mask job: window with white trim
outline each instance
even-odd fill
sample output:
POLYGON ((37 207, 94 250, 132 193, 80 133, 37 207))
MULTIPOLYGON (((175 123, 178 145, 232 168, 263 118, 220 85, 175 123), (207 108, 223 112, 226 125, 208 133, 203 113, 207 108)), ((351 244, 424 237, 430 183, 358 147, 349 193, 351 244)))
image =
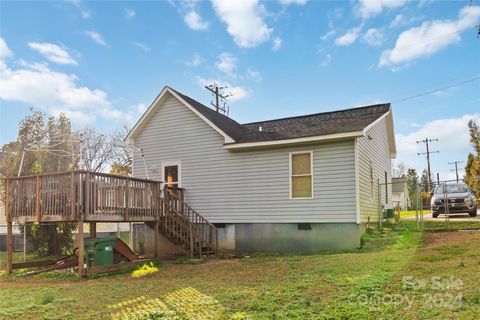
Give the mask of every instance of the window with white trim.
POLYGON ((290 153, 290 197, 293 199, 304 199, 313 198, 313 151, 308 151, 306 152, 300 152, 290 153))

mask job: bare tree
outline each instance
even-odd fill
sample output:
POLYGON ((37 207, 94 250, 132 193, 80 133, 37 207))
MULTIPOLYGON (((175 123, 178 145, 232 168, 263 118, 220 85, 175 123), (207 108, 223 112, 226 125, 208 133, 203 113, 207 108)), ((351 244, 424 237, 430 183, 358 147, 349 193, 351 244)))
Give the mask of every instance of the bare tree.
POLYGON ((408 168, 406 164, 402 161, 398 161, 394 160, 392 162, 391 169, 391 173, 392 177, 396 178, 399 177, 404 177, 407 172, 408 168))
POLYGON ((112 150, 111 161, 112 167, 111 169, 112 173, 127 175, 131 174, 131 169, 133 158, 133 148, 124 142, 125 137, 129 134, 130 129, 126 124, 123 127, 116 129, 112 132, 111 138, 112 150))
POLYGON ((91 128, 81 130, 78 134, 79 142, 78 146, 79 162, 79 169, 97 172, 103 172, 110 163, 113 147, 111 141, 111 137, 95 132, 95 130, 91 128))

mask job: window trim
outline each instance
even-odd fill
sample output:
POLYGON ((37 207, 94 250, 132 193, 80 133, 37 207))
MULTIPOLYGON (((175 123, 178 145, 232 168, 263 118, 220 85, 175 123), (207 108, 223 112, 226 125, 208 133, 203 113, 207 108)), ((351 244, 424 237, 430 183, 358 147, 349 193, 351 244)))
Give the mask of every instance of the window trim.
MULTIPOLYGON (((289 199, 292 200, 309 200, 314 199, 314 177, 313 156, 313 150, 305 150, 301 151, 289 152, 289 199), (311 182, 311 197, 293 197, 292 192, 292 182, 293 178, 292 173, 292 161, 293 155, 300 154, 305 154, 307 153, 311 154, 310 155, 310 166, 311 172, 310 170, 311 182)), ((306 176, 308 175, 303 175, 306 176)))
POLYGON ((178 166, 178 183, 177 187, 180 188, 182 188, 182 164, 181 160, 176 160, 178 161, 162 161, 161 164, 161 179, 163 186, 163 187, 167 185, 165 181, 165 167, 172 166, 178 166))

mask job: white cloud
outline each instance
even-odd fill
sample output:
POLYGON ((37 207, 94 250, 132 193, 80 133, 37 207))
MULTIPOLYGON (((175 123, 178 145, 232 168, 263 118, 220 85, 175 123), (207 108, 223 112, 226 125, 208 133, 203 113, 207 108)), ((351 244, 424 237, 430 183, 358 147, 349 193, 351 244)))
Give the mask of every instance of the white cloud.
POLYGON ((307 0, 280 0, 280 2, 281 4, 286 6, 287 5, 294 4, 301 5, 305 5, 307 2, 307 0))
POLYGON ((90 37, 93 41, 100 45, 105 46, 107 46, 107 44, 103 38, 100 34, 94 31, 85 31, 85 34, 90 37))
POLYGON ((369 44, 369 45, 376 46, 380 46, 383 44, 384 38, 384 34, 382 30, 375 28, 370 28, 363 36, 363 40, 369 44))
POLYGON ((211 85, 213 83, 217 83, 219 86, 226 87, 225 94, 231 94, 231 96, 227 98, 228 101, 233 103, 247 98, 251 96, 252 92, 250 88, 240 86, 236 86, 229 83, 225 81, 221 81, 213 79, 205 79, 197 76, 197 82, 202 88, 207 85, 211 85))
POLYGON ((357 27, 353 28, 348 31, 344 35, 340 36, 335 39, 335 45, 340 46, 348 46, 352 44, 356 41, 359 36, 361 31, 361 27, 357 27))
POLYGON ((0 62, 4 60, 8 57, 13 56, 13 53, 9 48, 3 38, 0 37, 0 62))
POLYGON ((136 12, 132 9, 125 9, 124 12, 125 12, 125 16, 127 19, 131 19, 135 17, 136 16, 136 12))
POLYGON ((147 106, 143 103, 139 103, 141 104, 136 105, 134 109, 139 113, 142 114, 147 110, 147 106))
POLYGON ((331 54, 327 54, 324 59, 321 63, 321 67, 325 67, 329 65, 331 63, 332 59, 332 58, 331 54))
POLYGON ((266 14, 266 10, 264 6, 260 4, 258 0, 244 0, 240 1, 236 0, 212 0, 216 14, 223 22, 227 24, 227 32, 231 35, 238 46, 246 48, 254 47, 268 40, 273 29, 269 28, 262 18, 266 14))
POLYGON ((147 44, 139 42, 134 42, 133 44, 137 47, 141 49, 146 52, 150 52, 151 50, 150 46, 147 45, 147 44))
POLYGON ((112 106, 108 98, 107 93, 99 89, 92 89, 78 84, 79 80, 77 76, 51 70, 47 65, 36 63, 31 64, 23 62, 16 68, 0 63, 0 100, 18 102, 41 108, 53 114, 57 114, 63 112, 72 117, 72 121, 75 126, 79 126, 94 122, 97 116, 110 120, 115 120, 122 121, 125 116, 124 112, 112 106))
POLYGON ((72 65, 77 65, 77 63, 70 55, 70 54, 61 47, 55 44, 49 43, 28 42, 28 46, 42 55, 48 60, 55 63, 59 64, 72 65))
POLYGON ((324 41, 328 39, 336 34, 336 31, 333 29, 329 29, 326 33, 321 36, 320 37, 321 40, 324 41))
POLYGON ((200 65, 205 62, 205 59, 200 55, 196 53, 195 53, 192 58, 192 59, 186 62, 186 64, 187 66, 196 67, 200 65))
POLYGON ((91 18, 91 11, 86 9, 81 11, 81 15, 83 19, 87 19, 91 18))
POLYGON ((218 69, 219 70, 228 75, 233 76, 234 76, 234 72, 237 66, 238 60, 236 57, 229 53, 222 53, 218 56, 218 60, 215 64, 218 69))
POLYGON ((394 19, 391 21, 390 26, 391 27, 393 28, 405 25, 406 23, 407 25, 407 19, 404 15, 400 14, 397 14, 394 19))
POLYGON ((184 17, 184 21, 188 27, 194 30, 204 30, 208 29, 209 23, 203 20, 203 18, 194 10, 190 10, 184 17))
POLYGON ((358 15, 364 19, 372 18, 380 14, 383 10, 388 9, 392 9, 400 7, 408 2, 405 0, 360 0, 356 7, 356 11, 357 15, 358 15))
POLYGON ((280 49, 282 45, 282 39, 278 37, 275 37, 273 40, 272 50, 276 51, 280 49))
POLYGON ((437 20, 424 22, 420 26, 409 29, 400 34, 393 49, 383 51, 380 60, 379 66, 396 66, 404 64, 419 58, 430 56, 456 42, 461 41, 460 33, 476 25, 480 16, 480 6, 469 6, 461 9, 457 20, 437 20))
POLYGON ((390 22, 389 27, 392 28, 396 28, 413 24, 414 23, 424 20, 424 16, 420 15, 414 16, 408 16, 401 14, 397 14, 394 19, 390 22))
POLYGON ((232 96, 228 97, 228 101, 233 102, 231 103, 236 102, 247 98, 251 96, 251 89, 245 87, 239 86, 234 86, 227 83, 224 84, 227 86, 227 92, 232 96))
POLYGON ((438 142, 433 142, 430 147, 431 151, 439 150, 440 154, 432 156, 432 172, 441 171, 448 171, 447 162, 453 159, 465 159, 467 155, 472 149, 469 140, 469 136, 467 124, 470 119, 480 122, 480 113, 475 114, 466 114, 458 117, 435 120, 416 127, 416 131, 406 134, 396 134, 397 154, 397 159, 404 161, 411 166, 415 167, 420 174, 425 167, 425 159, 417 154, 425 151, 425 144, 416 144, 416 141, 427 138, 438 138, 438 142))
POLYGON ((249 80, 253 80, 258 82, 262 81, 262 77, 261 73, 256 70, 253 69, 249 67, 248 69, 247 67, 247 73, 246 78, 249 80))
POLYGON ((0 92, 0 99, 8 101, 16 101, 43 108, 52 112, 58 112, 59 110, 76 115, 84 114, 81 118, 89 118, 92 122, 97 114, 107 119, 113 118, 118 120, 121 116, 121 112, 113 108, 104 91, 97 89, 91 89, 77 84, 78 79, 76 76, 50 70, 47 65, 39 64, 26 64, 21 68, 15 69, 5 66, 0 67, 0 86, 2 89, 0 92))
POLYGON ((81 0, 67 0, 67 2, 68 2, 75 6, 79 7, 81 2, 81 0))

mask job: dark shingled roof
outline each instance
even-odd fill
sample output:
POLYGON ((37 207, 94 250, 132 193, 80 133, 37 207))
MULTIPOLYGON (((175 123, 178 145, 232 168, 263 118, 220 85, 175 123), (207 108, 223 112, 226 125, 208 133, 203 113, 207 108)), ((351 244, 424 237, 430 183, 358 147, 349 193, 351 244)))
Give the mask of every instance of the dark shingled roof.
POLYGON ((336 111, 264 121, 244 124, 240 124, 234 120, 224 115, 219 113, 195 100, 173 89, 172 89, 188 103, 216 126, 237 142, 235 143, 270 141, 288 139, 307 137, 349 132, 360 131, 390 110, 390 103, 372 105, 336 111), (258 130, 261 126, 262 131, 258 130))
POLYGON ((362 130, 381 116, 389 111, 390 104, 378 104, 369 106, 329 112, 280 119, 244 124, 243 126, 247 129, 245 134, 241 136, 237 142, 246 142, 263 141, 287 139, 316 136, 331 134, 353 132, 362 130), (262 132, 259 131, 259 127, 262 127, 262 132))

